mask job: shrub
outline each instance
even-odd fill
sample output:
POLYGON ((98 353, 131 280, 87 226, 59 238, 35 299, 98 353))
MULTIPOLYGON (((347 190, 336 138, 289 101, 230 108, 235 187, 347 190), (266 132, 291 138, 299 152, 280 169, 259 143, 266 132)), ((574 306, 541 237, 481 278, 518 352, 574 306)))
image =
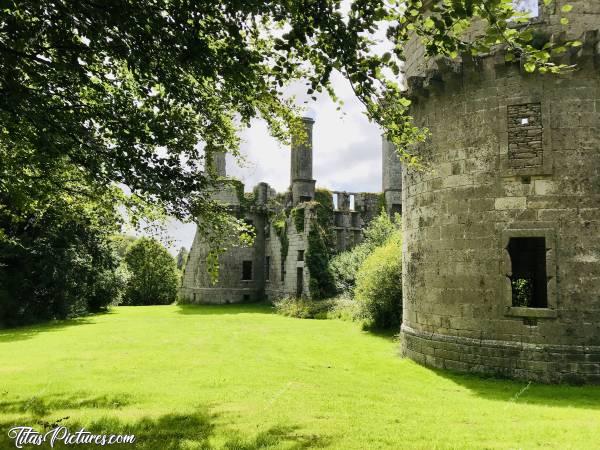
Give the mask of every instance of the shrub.
POLYGON ((368 245, 363 244, 359 244, 352 249, 341 253, 332 258, 330 265, 330 271, 333 277, 337 292, 347 295, 351 295, 355 287, 357 272, 364 261, 372 251, 368 245))
MULTIPOLYGON (((30 215, 16 206, 7 210, 0 208, 0 237, 0 327, 17 325, 55 319, 64 319, 98 311, 118 300, 122 286, 115 271, 120 262, 108 237, 116 231, 118 220, 116 208, 109 204, 82 202, 56 197, 45 203, 43 213, 30 215)), ((13 204, 11 200, 0 195, 0 204, 13 204)))
POLYGON ((394 328, 400 326, 402 311, 401 256, 401 236, 398 230, 386 244, 374 250, 366 259, 359 269, 357 276, 355 295, 360 309, 360 316, 364 321, 366 328, 394 328))
POLYGON ((130 276, 124 298, 124 304, 135 305, 168 304, 172 303, 176 300, 178 281, 178 274, 175 260, 159 242, 151 238, 140 238, 127 249, 125 259, 130 276))
POLYGON ((277 313, 285 316, 306 319, 324 319, 328 318, 328 313, 331 308, 332 302, 328 300, 312 300, 304 298, 285 297, 275 301, 274 306, 277 313))
POLYGON ((329 267, 332 274, 337 292, 346 295, 352 296, 356 285, 356 280, 357 274, 361 266, 369 255, 378 247, 384 245, 397 230, 401 221, 399 214, 395 216, 394 220, 390 219, 386 212, 382 210, 379 216, 374 219, 364 231, 364 241, 350 250, 339 254, 332 258, 329 267))
POLYGON ((347 296, 343 295, 331 300, 331 305, 327 314, 327 319, 337 319, 347 321, 353 321, 359 318, 359 310, 358 303, 353 299, 347 296))

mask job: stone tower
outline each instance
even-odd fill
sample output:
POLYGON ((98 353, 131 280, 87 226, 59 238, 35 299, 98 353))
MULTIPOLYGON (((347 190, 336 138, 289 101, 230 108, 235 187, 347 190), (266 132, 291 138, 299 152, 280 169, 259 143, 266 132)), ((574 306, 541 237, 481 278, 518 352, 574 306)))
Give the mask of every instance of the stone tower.
POLYGON ((290 182, 292 193, 292 201, 294 206, 302 202, 313 200, 315 192, 315 181, 312 174, 313 164, 312 130, 315 121, 305 116, 302 120, 307 139, 301 140, 294 138, 292 139, 291 152, 291 169, 290 182))
POLYGON ((524 73, 519 63, 506 63, 502 50, 476 59, 464 55, 460 61, 439 60, 434 67, 424 67, 420 43, 412 42, 406 67, 408 86, 413 101, 411 113, 419 125, 427 125, 432 137, 416 150, 431 170, 420 172, 404 170, 403 179, 403 294, 402 346, 404 355, 430 366, 549 382, 578 381, 600 382, 600 57, 599 52, 600 2, 593 0, 556 0, 549 8, 540 3, 538 15, 531 23, 537 40, 580 39, 584 45, 564 54, 564 63, 578 65, 578 71, 561 76, 524 73), (561 8, 566 4, 572 5, 568 30, 560 24, 561 8))
POLYGON ((382 137, 382 191, 384 196, 386 208, 388 214, 401 213, 402 195, 402 167, 399 156, 394 145, 389 142, 383 135, 382 137))

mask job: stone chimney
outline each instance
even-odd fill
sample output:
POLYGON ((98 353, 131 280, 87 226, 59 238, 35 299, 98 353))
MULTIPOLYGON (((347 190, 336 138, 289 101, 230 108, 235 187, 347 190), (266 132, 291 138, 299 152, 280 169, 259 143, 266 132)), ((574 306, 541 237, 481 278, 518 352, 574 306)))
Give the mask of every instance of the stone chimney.
POLYGON ((315 181, 312 175, 313 158, 312 135, 313 126, 315 122, 312 118, 304 117, 302 120, 306 136, 306 140, 300 140, 296 138, 292 137, 291 154, 291 175, 290 179, 292 191, 292 201, 294 206, 302 202, 314 200, 315 186, 315 181))

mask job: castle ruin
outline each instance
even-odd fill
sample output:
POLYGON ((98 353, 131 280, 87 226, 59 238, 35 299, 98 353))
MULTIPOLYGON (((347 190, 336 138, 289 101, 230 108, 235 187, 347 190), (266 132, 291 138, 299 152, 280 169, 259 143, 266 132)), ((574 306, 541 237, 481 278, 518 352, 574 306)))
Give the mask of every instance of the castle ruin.
MULTIPOLYGON (((213 194, 213 198, 228 206, 232 213, 254 227, 256 233, 253 247, 232 247, 219 257, 219 280, 212 284, 206 265, 206 259, 210 247, 204 235, 197 231, 192 245, 182 282, 180 296, 184 302, 205 304, 236 303, 263 300, 273 300, 287 296, 319 298, 328 280, 323 279, 322 267, 310 268, 311 254, 320 251, 332 254, 349 249, 363 240, 363 228, 387 205, 388 212, 401 211, 401 165, 397 154, 389 144, 383 141, 383 193, 328 191, 316 188, 316 181, 313 177, 313 119, 303 118, 306 140, 293 139, 291 149, 290 186, 287 192, 279 194, 265 182, 258 183, 251 193, 244 193, 243 185, 226 183, 213 194)), ((213 166, 220 177, 226 177, 225 153, 216 153, 213 157, 213 166)))

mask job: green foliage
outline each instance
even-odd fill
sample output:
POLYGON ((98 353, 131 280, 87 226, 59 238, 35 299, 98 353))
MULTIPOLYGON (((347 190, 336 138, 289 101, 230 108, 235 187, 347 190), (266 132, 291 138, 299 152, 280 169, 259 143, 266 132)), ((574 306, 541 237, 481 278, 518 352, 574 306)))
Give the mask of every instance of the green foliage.
POLYGON ((273 219, 272 224, 276 234, 278 236, 281 245, 280 250, 282 261, 286 260, 288 254, 289 244, 289 240, 287 234, 287 217, 284 210, 280 210, 277 214, 273 219))
POLYGON ((366 327, 373 328, 398 328, 401 322, 402 310, 402 279, 401 233, 397 231, 388 241, 385 245, 377 248, 366 259, 359 269, 356 281, 356 288, 355 297, 360 309, 360 316, 365 322, 366 327))
POLYGON ((512 292, 513 306, 522 307, 527 307, 532 306, 533 290, 533 280, 528 278, 519 278, 511 280, 512 292))
POLYGON ((356 281, 356 277, 359 269, 363 262, 372 253, 372 249, 368 244, 362 243, 349 250, 340 253, 332 258, 330 264, 330 270, 334 278, 335 285, 337 292, 343 293, 352 297, 356 281))
POLYGON ((322 236, 329 251, 331 254, 335 249, 335 236, 333 228, 334 212, 333 196, 330 190, 322 188, 318 188, 315 190, 316 214, 316 219, 322 232, 324 233, 322 236))
POLYGON ((118 230, 118 214, 115 207, 100 195, 94 200, 70 195, 56 196, 38 207, 40 212, 32 215, 28 207, 5 192, 0 191, 0 204, 14 205, 12 210, 0 208, 0 229, 4 231, 4 239, 0 239, 0 327, 53 319, 63 319, 101 310, 111 303, 118 303, 124 281, 116 269, 119 261, 109 237, 118 230))
POLYGON ((401 222, 401 218, 398 214, 392 221, 383 208, 380 215, 373 219, 369 225, 364 231, 364 241, 350 250, 341 253, 333 257, 330 263, 330 270, 334 278, 335 284, 337 291, 351 297, 355 288, 358 271, 365 260, 376 248, 386 243, 389 238, 398 230, 401 222))
POLYGON ((330 297, 335 294, 335 286, 333 277, 329 268, 329 263, 330 255, 326 243, 326 233, 321 227, 315 219, 308 234, 308 244, 305 259, 306 265, 310 273, 309 289, 312 299, 321 299, 330 297))
POLYGON ((332 305, 331 301, 325 300, 314 300, 303 298, 285 297, 274 302, 274 308, 278 314, 290 317, 305 319, 327 319, 329 311, 332 305))
POLYGON ((111 236, 111 241, 114 249, 120 259, 124 258, 126 252, 128 247, 134 242, 138 239, 134 236, 122 234, 111 236))
POLYGON ((353 299, 344 295, 342 295, 331 299, 331 305, 327 314, 327 319, 335 319, 347 321, 354 321, 360 319, 360 313, 359 304, 353 299))
POLYGON ((176 299, 178 283, 178 276, 176 262, 162 244, 154 239, 145 237, 139 239, 128 248, 124 259, 131 275, 124 296, 123 303, 129 305, 139 305, 168 304, 173 303, 176 299))
POLYGON ((304 231, 305 217, 305 209, 302 205, 301 207, 297 207, 292 209, 291 212, 292 218, 294 222, 295 228, 297 232, 301 233, 304 231))
POLYGON ((306 265, 310 273, 309 289, 313 299, 318 299, 329 298, 335 294, 335 287, 334 280, 329 267, 330 258, 334 248, 333 231, 333 201, 331 192, 324 189, 317 189, 315 193, 315 201, 307 203, 306 206, 311 208, 312 215, 310 225, 310 230, 308 234, 307 251, 305 258, 306 265))

